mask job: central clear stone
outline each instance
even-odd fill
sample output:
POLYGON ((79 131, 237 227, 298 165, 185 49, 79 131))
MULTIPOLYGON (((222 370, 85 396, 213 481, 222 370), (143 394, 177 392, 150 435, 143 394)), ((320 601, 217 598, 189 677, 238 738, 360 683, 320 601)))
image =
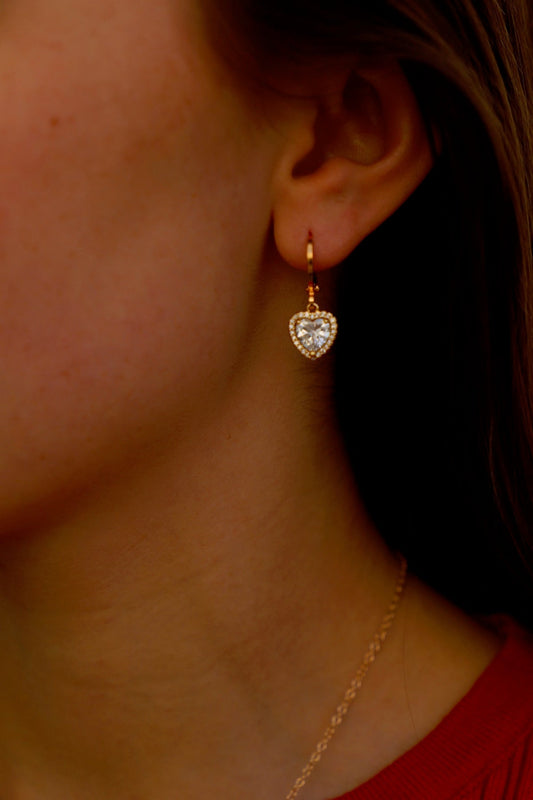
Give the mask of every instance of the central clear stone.
POLYGON ((322 348, 329 340, 331 333, 330 323, 326 320, 318 318, 313 320, 309 319, 300 320, 296 325, 296 335, 301 344, 310 352, 316 352, 322 348))

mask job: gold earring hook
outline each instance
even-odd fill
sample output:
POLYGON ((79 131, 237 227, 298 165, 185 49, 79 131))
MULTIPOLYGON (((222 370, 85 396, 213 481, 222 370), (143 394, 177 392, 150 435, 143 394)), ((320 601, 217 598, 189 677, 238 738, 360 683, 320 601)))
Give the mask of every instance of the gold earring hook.
POLYGON ((319 287, 314 267, 314 244, 312 234, 313 233, 309 232, 307 247, 307 264, 309 280, 308 285, 308 304, 307 311, 312 312, 320 310, 315 299, 315 294, 319 292, 319 287))

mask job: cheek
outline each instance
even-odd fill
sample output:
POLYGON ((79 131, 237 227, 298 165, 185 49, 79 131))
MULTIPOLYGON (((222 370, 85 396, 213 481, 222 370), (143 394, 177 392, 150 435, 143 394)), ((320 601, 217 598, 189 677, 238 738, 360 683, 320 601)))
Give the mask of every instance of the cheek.
POLYGON ((237 167, 252 145, 234 140, 235 109, 225 106, 217 112, 218 86, 199 82, 194 62, 161 57, 161 46, 156 64, 150 51, 133 67, 100 50, 101 74, 90 72, 82 56, 34 49, 13 59, 7 48, 0 49, 0 360, 3 387, 0 399, 0 487, 0 512, 7 496, 20 504, 68 476, 97 469, 158 437, 209 392, 214 398, 224 385, 229 363, 234 363, 246 322, 245 309, 252 279, 248 264, 255 255, 256 230, 268 217, 268 204, 250 205, 249 196, 257 195, 264 176, 259 169, 254 178, 237 167))

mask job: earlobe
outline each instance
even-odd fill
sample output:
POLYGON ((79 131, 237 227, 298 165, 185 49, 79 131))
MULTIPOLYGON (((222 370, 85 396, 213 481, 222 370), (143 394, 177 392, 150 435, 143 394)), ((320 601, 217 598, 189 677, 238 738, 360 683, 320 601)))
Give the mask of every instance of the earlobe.
POLYGON ((275 240, 281 256, 295 268, 305 268, 304 252, 308 231, 312 229, 317 245, 317 270, 329 268, 339 263, 406 200, 431 169, 433 158, 424 122, 411 87, 399 65, 388 62, 384 65, 345 74, 335 91, 329 90, 316 99, 315 116, 302 117, 301 140, 310 143, 304 157, 295 148, 293 156, 280 161, 280 169, 276 176, 273 211, 275 240))

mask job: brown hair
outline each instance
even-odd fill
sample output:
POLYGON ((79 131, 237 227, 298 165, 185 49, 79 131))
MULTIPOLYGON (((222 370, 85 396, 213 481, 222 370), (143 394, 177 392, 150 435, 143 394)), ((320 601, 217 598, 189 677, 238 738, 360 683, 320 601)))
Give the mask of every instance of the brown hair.
POLYGON ((339 418, 358 481, 369 508, 384 535, 407 554, 419 573, 471 610, 509 610, 532 623, 530 575, 533 562, 533 242, 533 21, 528 0, 222 0, 209 12, 220 41, 230 42, 231 60, 264 81, 276 69, 306 68, 346 54, 398 58, 411 82, 430 131, 437 128, 441 141, 434 171, 402 208, 356 250, 340 273, 339 304, 340 330, 337 350, 335 394, 339 418))

